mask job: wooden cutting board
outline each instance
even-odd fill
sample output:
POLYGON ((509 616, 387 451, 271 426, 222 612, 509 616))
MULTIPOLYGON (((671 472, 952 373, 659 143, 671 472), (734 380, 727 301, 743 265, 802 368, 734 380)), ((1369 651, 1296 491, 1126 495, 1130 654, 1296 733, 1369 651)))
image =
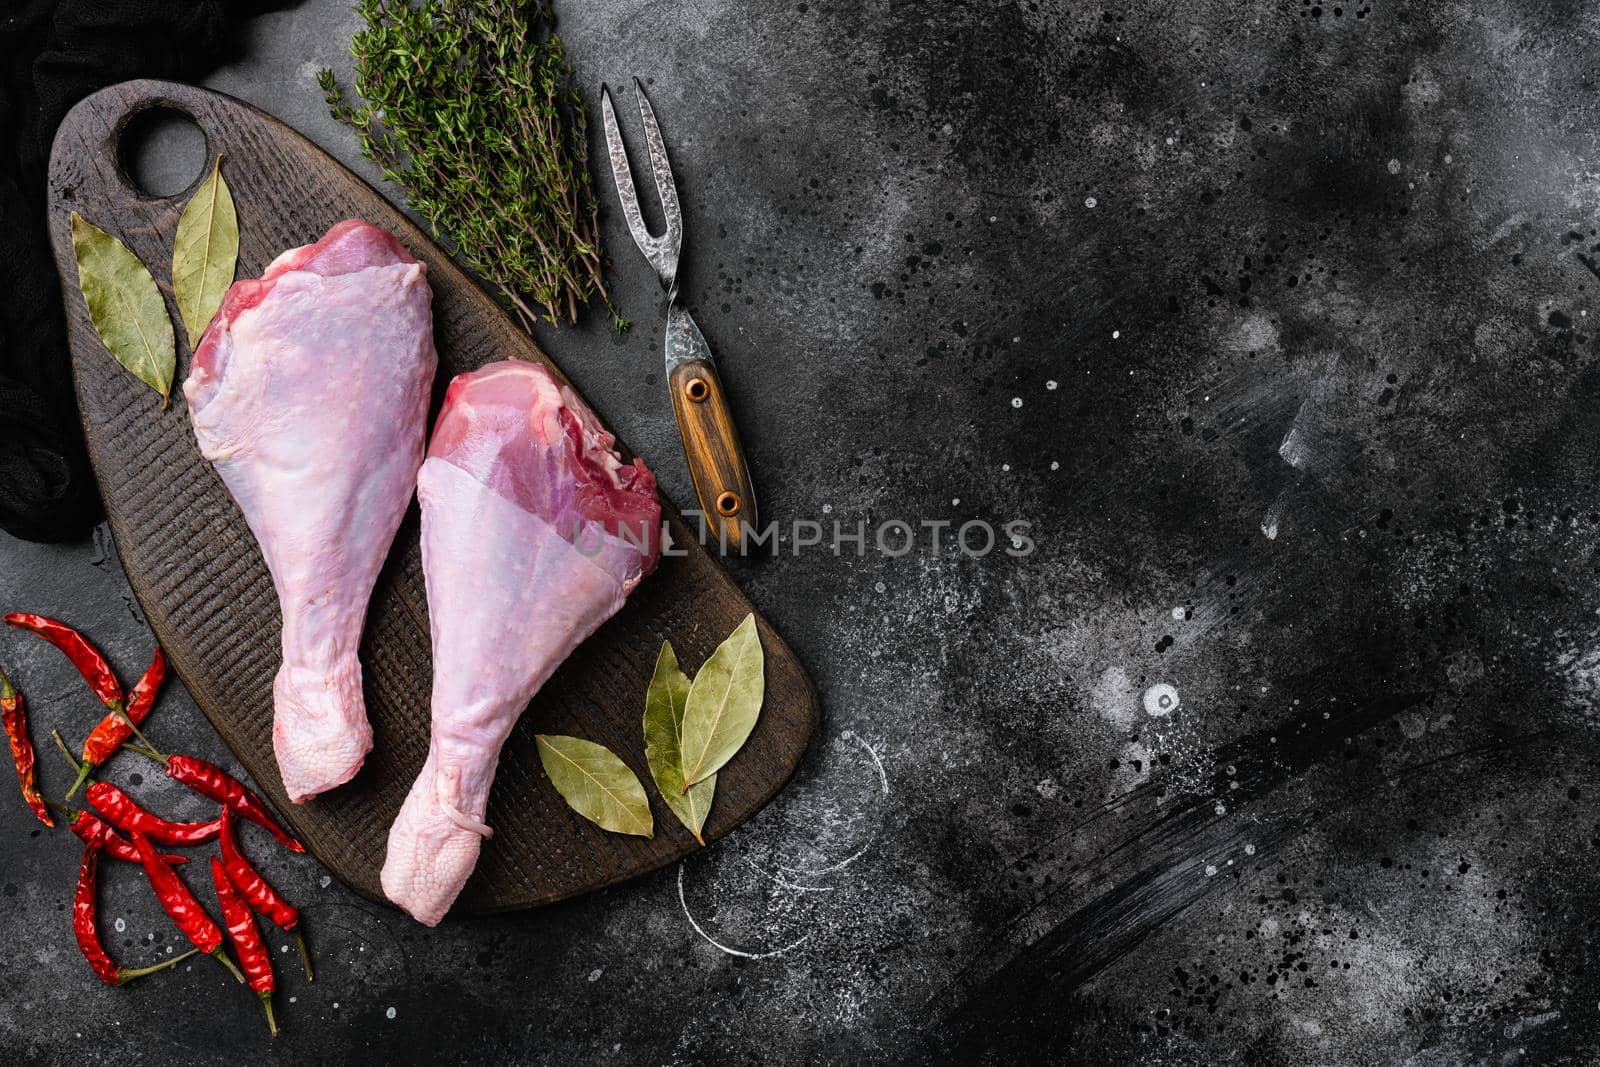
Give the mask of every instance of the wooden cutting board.
MULTIPOLYGON (((375 746, 355 780, 302 806, 287 803, 271 747, 272 680, 279 665, 280 612, 268 571, 238 508, 197 448, 181 388, 164 412, 155 393, 117 365, 90 325, 78 284, 68 225, 71 210, 116 235, 147 264, 171 303, 170 262, 177 221, 194 187, 170 197, 147 197, 128 178, 119 145, 131 119, 160 107, 191 116, 205 134, 211 156, 221 152, 240 222, 239 277, 255 277, 283 249, 312 242, 342 218, 361 217, 393 232, 429 269, 439 361, 433 413, 451 376, 501 358, 551 361, 430 239, 361 180, 282 122, 232 97, 175 83, 140 79, 101 90, 72 109, 56 137, 49 172, 50 227, 68 318, 73 370, 88 446, 122 564, 157 637, 200 708, 314 855, 348 886, 377 901, 388 828, 424 759, 429 737, 429 629, 415 503, 401 528, 371 602, 361 654, 375 746)), ((670 504, 662 512, 684 557, 666 558, 620 612, 567 661, 532 703, 505 746, 486 817, 495 828, 457 910, 506 910, 560 900, 658 868, 698 847, 656 795, 645 764, 641 725, 644 692, 662 639, 670 638, 686 668, 694 670, 752 607, 670 504), (542 773, 534 743, 534 732, 574 734, 608 745, 632 767, 651 793, 656 834, 649 840, 606 833, 570 811, 542 773)), ((759 725, 720 780, 705 831, 708 840, 723 836, 759 810, 790 778, 819 721, 817 693, 789 648, 763 620, 759 631, 766 653, 766 698, 759 725)), ((180 324, 177 384, 186 376, 189 355, 180 324)))

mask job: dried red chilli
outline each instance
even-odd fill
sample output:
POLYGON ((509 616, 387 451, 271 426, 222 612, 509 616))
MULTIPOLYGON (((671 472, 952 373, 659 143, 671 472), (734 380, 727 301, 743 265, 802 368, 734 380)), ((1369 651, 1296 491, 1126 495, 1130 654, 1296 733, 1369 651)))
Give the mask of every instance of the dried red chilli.
POLYGON ((86 838, 74 900, 72 921, 75 939, 83 955, 101 981, 109 985, 118 986, 139 977, 170 967, 195 954, 195 948, 145 968, 125 968, 112 961, 101 943, 98 930, 97 887, 98 860, 102 849, 102 840, 90 835, 86 838))
POLYGON ((78 631, 57 620, 33 613, 11 613, 4 616, 4 621, 13 627, 30 631, 60 649, 79 671, 99 699, 109 710, 119 711, 125 706, 122 687, 102 654, 78 631))
POLYGON ((38 788, 36 758, 27 727, 25 708, 21 693, 15 689, 4 671, 0 669, 0 712, 24 800, 36 817, 47 827, 55 826, 38 788))
POLYGON ((219 821, 215 819, 207 822, 173 822, 156 816, 142 808, 113 784, 102 781, 92 783, 87 793, 88 802, 111 824, 126 832, 142 832, 161 844, 184 846, 204 843, 215 839, 220 831, 219 821))
POLYGON ((305 847, 280 826, 260 796, 228 773, 207 762, 191 756, 176 754, 166 758, 168 776, 199 793, 224 805, 225 809, 262 827, 289 850, 298 853, 304 853, 305 847))
POLYGON ((152 708, 166 673, 166 663, 163 651, 158 646, 149 666, 129 694, 125 708, 109 710, 86 739, 82 751, 82 764, 79 776, 66 795, 71 798, 95 768, 111 757, 133 733, 129 721, 135 726, 142 724, 152 708))
POLYGON ((218 959, 242 984, 244 977, 222 947, 222 932, 216 923, 202 907, 181 879, 155 850, 149 837, 136 829, 131 834, 147 877, 158 901, 174 923, 195 948, 218 959))
POLYGON ((231 884, 220 860, 213 856, 211 860, 212 878, 226 928, 233 944, 248 985, 258 996, 263 1006, 271 1034, 276 1037, 277 1031, 272 1005, 275 983, 270 957, 253 914, 238 890, 231 884))
POLYGON ((297 944, 309 982, 315 980, 308 949, 299 925, 300 919, 298 911, 258 872, 240 850, 229 813, 225 809, 219 818, 220 830, 218 838, 222 864, 230 882, 255 911, 265 916, 282 930, 292 934, 297 944))
MULTIPOLYGON (((111 825, 90 812, 71 808, 46 800, 48 804, 61 814, 71 831, 86 843, 99 840, 108 856, 122 861, 139 863, 141 858, 131 842, 121 836, 111 825)), ((172 865, 180 865, 188 862, 189 857, 173 854, 163 854, 163 858, 172 865)))
POLYGON ((147 755, 163 763, 168 776, 198 793, 223 805, 224 810, 230 810, 265 829, 292 852, 303 853, 305 848, 280 826, 261 797, 233 776, 212 764, 193 756, 161 753, 134 724, 129 727, 147 755))

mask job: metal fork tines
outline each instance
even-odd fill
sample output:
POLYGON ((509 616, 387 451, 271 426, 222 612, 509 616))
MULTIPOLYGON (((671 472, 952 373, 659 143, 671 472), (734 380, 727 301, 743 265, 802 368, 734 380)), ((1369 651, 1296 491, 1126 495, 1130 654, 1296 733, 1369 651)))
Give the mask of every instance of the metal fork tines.
POLYGON ((609 87, 602 85, 602 112, 609 157, 622 211, 634 241, 656 272, 663 288, 671 294, 675 292, 676 274, 683 234, 681 214, 674 181, 661 132, 654 113, 639 81, 636 77, 634 83, 653 175, 665 222, 665 232, 657 237, 650 233, 643 218, 627 154, 617 122, 609 87))

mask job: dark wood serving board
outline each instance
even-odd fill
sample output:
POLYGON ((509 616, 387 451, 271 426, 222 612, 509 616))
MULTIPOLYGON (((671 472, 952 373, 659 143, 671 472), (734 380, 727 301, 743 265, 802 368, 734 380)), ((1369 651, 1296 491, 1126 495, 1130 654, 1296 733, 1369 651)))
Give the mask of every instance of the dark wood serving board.
MULTIPOLYGON (((366 184, 288 126, 235 98, 175 83, 140 79, 101 90, 72 109, 55 139, 49 174, 51 235, 67 308, 74 378, 91 456, 123 567, 158 639, 202 711, 312 852, 343 882, 377 901, 388 828, 424 759, 429 737, 429 629, 415 504, 401 528, 371 602, 361 654, 375 746, 355 780, 302 806, 286 802, 271 745, 272 681, 279 664, 279 608, 267 569, 239 510, 196 445, 181 388, 189 357, 180 324, 178 369, 170 407, 115 362, 91 327, 78 285, 68 226, 72 209, 120 238, 147 264, 171 303, 170 262, 176 224, 194 187, 169 197, 144 196, 127 175, 119 145, 131 119, 158 107, 189 115, 205 134, 211 155, 221 152, 240 221, 239 277, 256 277, 281 250, 313 241, 342 218, 361 217, 393 232, 428 268, 440 365, 435 384, 434 413, 452 375, 504 357, 551 361, 433 242, 366 184)), ((661 640, 670 638, 686 666, 694 670, 752 606, 666 501, 662 509, 684 557, 666 558, 620 612, 567 661, 532 703, 505 746, 486 818, 495 829, 457 910, 505 910, 560 900, 660 867, 698 846, 653 792, 645 763, 641 727, 643 696, 661 640), (575 734, 605 744, 627 761, 652 793, 655 835, 649 840, 606 833, 569 811, 539 767, 534 732, 575 734)), ((720 838, 760 809, 789 779, 819 722, 818 701, 807 675, 780 637, 762 620, 759 631, 766 653, 766 700, 756 731, 719 782, 705 837, 720 838)))

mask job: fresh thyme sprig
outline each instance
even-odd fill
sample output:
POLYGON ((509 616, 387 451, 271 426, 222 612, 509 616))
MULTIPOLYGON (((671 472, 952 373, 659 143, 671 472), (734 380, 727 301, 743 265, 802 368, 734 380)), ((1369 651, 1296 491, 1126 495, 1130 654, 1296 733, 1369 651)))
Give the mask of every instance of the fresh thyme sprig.
POLYGON ((596 294, 605 300, 615 328, 627 329, 605 291, 596 199, 588 170, 586 118, 582 93, 574 86, 550 0, 361 0, 356 7, 365 24, 350 43, 361 107, 348 106, 331 70, 317 76, 334 118, 356 130, 364 155, 382 168, 384 178, 403 188, 410 204, 468 268, 497 286, 526 328, 542 316, 557 323, 575 321, 579 307, 596 294))

